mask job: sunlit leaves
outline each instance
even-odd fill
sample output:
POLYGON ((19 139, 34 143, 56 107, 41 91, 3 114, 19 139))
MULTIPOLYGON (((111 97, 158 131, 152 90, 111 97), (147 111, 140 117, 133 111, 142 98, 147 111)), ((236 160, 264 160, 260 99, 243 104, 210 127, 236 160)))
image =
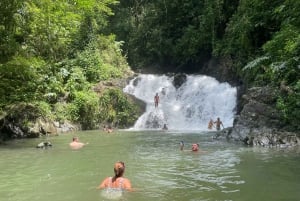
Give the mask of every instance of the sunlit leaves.
POLYGON ((40 95, 39 86, 43 81, 41 76, 43 71, 43 67, 44 65, 43 61, 38 59, 34 58, 14 57, 13 59, 6 63, 0 65, 0 76, 1 74, 0 91, 1 103, 14 103, 19 101, 23 101, 27 102, 28 101, 39 100, 41 99, 40 95))
POLYGON ((41 2, 35 1, 26 3, 23 9, 25 10, 24 19, 26 19, 25 23, 19 25, 22 28, 25 39, 25 43, 29 49, 26 51, 32 52, 32 54, 41 56, 47 59, 50 59, 56 61, 65 57, 67 53, 68 49, 68 45, 72 42, 72 37, 77 31, 80 24, 81 16, 73 11, 75 8, 71 5, 64 1, 56 1, 54 4, 53 0, 45 0, 41 2))
POLYGON ((264 46, 264 51, 266 52, 276 60, 279 61, 288 58, 295 57, 299 57, 300 53, 300 27, 298 27, 291 25, 284 25, 281 30, 275 34, 274 38, 266 43, 264 46))
POLYGON ((88 91, 82 92, 84 91, 79 91, 74 93, 74 99, 70 105, 69 103, 68 110, 68 114, 71 120, 82 123, 81 124, 83 129, 94 129, 97 122, 97 117, 99 110, 98 96, 94 93, 92 91, 88 91))

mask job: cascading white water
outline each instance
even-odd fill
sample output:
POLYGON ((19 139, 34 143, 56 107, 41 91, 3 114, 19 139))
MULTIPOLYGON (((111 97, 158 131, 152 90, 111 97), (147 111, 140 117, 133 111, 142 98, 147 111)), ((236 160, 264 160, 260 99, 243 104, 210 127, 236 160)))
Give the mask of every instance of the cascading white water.
POLYGON ((231 87, 228 83, 220 83, 215 79, 211 77, 202 75, 188 75, 186 81, 177 90, 173 84, 173 77, 169 77, 165 75, 140 74, 139 76, 131 80, 129 84, 124 88, 124 92, 131 94, 142 100, 147 104, 145 113, 139 118, 132 129, 140 130, 147 129, 162 129, 163 125, 167 124, 168 128, 172 130, 207 130, 207 126, 211 117, 214 121, 219 116, 225 128, 233 125, 233 121, 236 103, 236 95, 237 91, 235 87, 231 87), (154 103, 154 97, 157 92, 159 94, 160 100, 158 107, 156 109, 154 103))

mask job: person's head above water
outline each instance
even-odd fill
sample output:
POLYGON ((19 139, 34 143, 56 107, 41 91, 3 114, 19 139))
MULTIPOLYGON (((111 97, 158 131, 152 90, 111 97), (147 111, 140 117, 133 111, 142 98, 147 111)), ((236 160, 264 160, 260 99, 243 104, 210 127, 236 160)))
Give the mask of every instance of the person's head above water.
POLYGON ((192 151, 198 151, 199 149, 199 144, 192 144, 192 151))
POLYGON ((122 177, 124 173, 125 169, 125 165, 124 162, 120 161, 118 162, 116 162, 114 166, 114 169, 115 177, 122 177))
POLYGON ((182 141, 180 141, 180 150, 183 150, 184 146, 184 142, 182 141))

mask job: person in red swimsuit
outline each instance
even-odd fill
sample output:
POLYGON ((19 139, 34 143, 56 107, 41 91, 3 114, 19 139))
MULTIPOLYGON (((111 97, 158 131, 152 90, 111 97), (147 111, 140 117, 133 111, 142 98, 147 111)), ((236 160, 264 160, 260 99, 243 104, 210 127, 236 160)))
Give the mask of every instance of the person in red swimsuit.
POLYGON ((114 166, 114 174, 116 174, 112 177, 109 177, 105 178, 102 182, 97 188, 97 189, 101 189, 108 188, 125 190, 132 191, 131 183, 129 179, 123 177, 125 170, 125 166, 124 162, 120 161, 118 162, 116 162, 114 166))

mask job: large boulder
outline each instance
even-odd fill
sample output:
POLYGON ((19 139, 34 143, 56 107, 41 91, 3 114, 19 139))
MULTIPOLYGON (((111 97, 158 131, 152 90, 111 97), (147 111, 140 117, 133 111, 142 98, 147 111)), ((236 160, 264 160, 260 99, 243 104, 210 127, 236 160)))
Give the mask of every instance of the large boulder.
POLYGON ((274 88, 270 87, 256 87, 254 88, 250 88, 242 97, 242 104, 243 106, 240 114, 235 117, 233 128, 229 132, 225 133, 226 137, 232 139, 236 141, 240 141, 248 145, 260 145, 264 146, 285 145, 300 145, 299 137, 296 133, 292 133, 282 130, 283 126, 284 126, 280 118, 280 112, 276 108, 276 99, 278 91, 274 88))

